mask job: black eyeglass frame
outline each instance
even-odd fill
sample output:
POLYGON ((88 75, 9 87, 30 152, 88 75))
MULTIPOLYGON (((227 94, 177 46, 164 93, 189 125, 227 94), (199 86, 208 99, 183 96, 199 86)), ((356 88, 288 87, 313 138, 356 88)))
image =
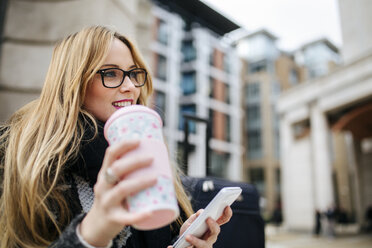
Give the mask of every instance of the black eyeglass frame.
POLYGON ((147 73, 146 69, 142 68, 134 68, 130 70, 126 71, 120 68, 119 68, 113 67, 115 68, 107 68, 98 70, 97 73, 99 73, 101 76, 101 81, 104 87, 109 88, 116 88, 120 87, 123 83, 125 79, 126 76, 128 76, 131 81, 130 74, 131 72, 136 70, 140 70, 144 72, 145 74, 144 82, 140 85, 133 84, 136 86, 134 87, 140 87, 144 86, 147 80, 147 73), (104 80, 104 75, 105 71, 112 70, 114 70, 113 69, 122 71, 123 73, 123 77, 121 81, 117 86, 113 87, 109 87, 105 85, 104 80))

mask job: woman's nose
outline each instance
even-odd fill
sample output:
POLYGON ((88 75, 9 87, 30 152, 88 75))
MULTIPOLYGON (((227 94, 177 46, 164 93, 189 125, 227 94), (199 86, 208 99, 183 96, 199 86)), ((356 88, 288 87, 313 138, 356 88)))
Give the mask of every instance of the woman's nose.
POLYGON ((128 76, 126 76, 123 82, 120 87, 119 86, 121 92, 129 91, 135 88, 135 86, 128 76))

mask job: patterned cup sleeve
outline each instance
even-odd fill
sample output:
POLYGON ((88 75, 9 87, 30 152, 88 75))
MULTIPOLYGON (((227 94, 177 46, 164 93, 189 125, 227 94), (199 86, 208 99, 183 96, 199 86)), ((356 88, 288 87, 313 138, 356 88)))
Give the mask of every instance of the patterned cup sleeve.
POLYGON ((150 114, 143 112, 137 112, 121 116, 114 121, 108 128, 107 136, 108 140, 114 143, 124 139, 152 139, 160 141, 163 141, 162 128, 160 121, 154 116, 150 114))

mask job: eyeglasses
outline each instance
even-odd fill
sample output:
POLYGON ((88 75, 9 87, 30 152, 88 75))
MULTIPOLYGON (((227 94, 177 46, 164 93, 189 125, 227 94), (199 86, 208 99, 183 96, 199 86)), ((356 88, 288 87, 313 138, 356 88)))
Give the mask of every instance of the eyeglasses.
POLYGON ((147 78, 147 72, 145 69, 141 68, 135 68, 131 70, 127 71, 123 70, 119 68, 109 68, 105 69, 102 69, 97 71, 101 76, 103 86, 107 88, 116 88, 122 85, 126 76, 128 76, 131 81, 135 86, 135 87, 139 87, 143 86, 146 82, 147 78))

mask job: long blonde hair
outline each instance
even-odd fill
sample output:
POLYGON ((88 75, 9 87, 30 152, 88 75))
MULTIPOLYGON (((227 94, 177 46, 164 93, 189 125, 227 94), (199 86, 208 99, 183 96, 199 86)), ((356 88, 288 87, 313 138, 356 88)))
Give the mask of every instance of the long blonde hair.
MULTIPOLYGON (((77 156, 84 131, 82 116, 89 119, 93 122, 97 133, 97 125, 94 117, 83 108, 84 97, 89 82, 103 63, 114 38, 118 38, 127 45, 131 52, 136 65, 142 68, 147 68, 134 44, 123 36, 104 27, 97 26, 88 28, 69 36, 57 44, 55 48, 40 97, 17 111, 0 130, 0 179, 1 183, 0 218, 0 248, 27 247, 45 247, 58 237, 63 229, 70 221, 71 214, 69 208, 69 204, 64 197, 63 178, 64 166, 71 159, 77 156), (57 208, 58 221, 55 212, 57 208)), ((179 177, 175 174, 175 182, 177 197, 182 208, 188 217, 192 212, 191 205, 181 185, 179 177)), ((142 87, 138 104, 147 105, 147 101, 153 90, 150 74, 146 85, 142 87)))

